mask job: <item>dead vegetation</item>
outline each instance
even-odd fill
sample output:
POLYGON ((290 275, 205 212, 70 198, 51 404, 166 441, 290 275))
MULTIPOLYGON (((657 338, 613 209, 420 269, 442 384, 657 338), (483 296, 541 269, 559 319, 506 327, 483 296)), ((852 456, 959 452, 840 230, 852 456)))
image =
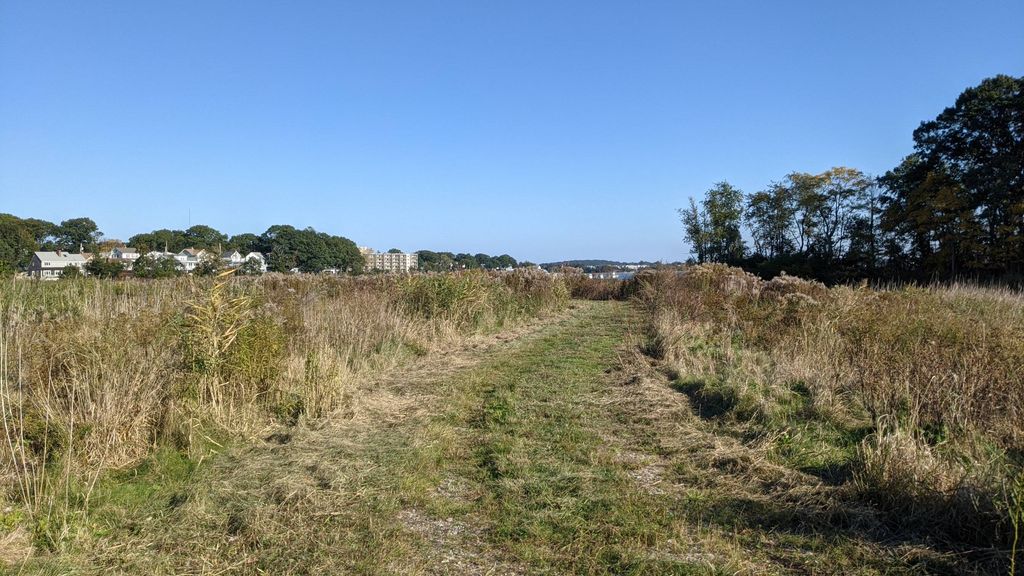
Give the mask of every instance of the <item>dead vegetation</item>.
MULTIPOLYGON (((675 389, 688 396, 696 415, 777 465, 803 473, 837 489, 827 491, 815 519, 839 517, 866 527, 875 537, 927 543, 973 559, 975 568, 984 571, 1009 561, 1015 554, 1021 508, 1013 493, 1020 482, 1024 436, 1024 298, 1015 292, 967 287, 871 289, 865 286, 832 288, 784 275, 769 282, 722 265, 703 265, 684 271, 640 275, 635 284, 649 323, 645 351, 654 358, 675 389)), ((794 501, 790 511, 805 509, 809 493, 794 501)), ((772 497, 777 504, 793 493, 787 490, 772 497)))
POLYGON ((620 280, 590 278, 577 269, 565 267, 561 271, 565 283, 572 297, 585 300, 599 301, 604 300, 619 300, 624 298, 624 288, 626 284, 620 280))
POLYGON ((430 421, 451 402, 446 382, 502 351, 518 345, 518 338, 544 329, 563 315, 556 314, 544 319, 526 320, 500 332, 463 337, 395 370, 364 373, 352 381, 352 404, 323 420, 289 427, 278 425, 261 438, 233 443, 195 469, 186 483, 169 482, 174 455, 164 452, 118 481, 101 485, 94 511, 98 527, 85 546, 69 555, 78 566, 92 570, 166 574, 241 573, 305 574, 314 573, 488 574, 519 573, 519 569, 485 542, 479 525, 470 519, 438 515, 429 502, 435 497, 459 510, 479 496, 474 487, 456 476, 430 482, 418 477, 438 465, 438 453, 452 437, 433 438, 430 421), (123 495, 142 487, 151 491, 145 501, 134 503, 123 495))
POLYGON ((7 433, 11 490, 0 517, 0 550, 19 563, 30 552, 43 572, 516 574, 537 573, 660 573, 683 574, 1007 573, 1019 533, 1024 487, 1020 474, 1019 388, 1014 388, 1021 303, 1017 294, 966 288, 872 290, 828 287, 785 277, 768 283, 724 267, 700 267, 685 275, 661 271, 615 289, 619 297, 635 292, 636 303, 565 301, 569 288, 546 279, 478 275, 408 279, 301 279, 271 276, 256 282, 191 285, 187 283, 60 284, 51 293, 19 293, 0 341, 7 430, 41 430, 25 436, 7 433), (135 403, 136 412, 118 411, 118 393, 135 403), (48 353, 51 341, 62 342, 64 354, 48 353), (27 396, 26 382, 47 386, 27 396))
POLYGON ((440 276, 354 278, 265 276, 258 279, 167 280, 154 282, 81 280, 47 284, 12 280, 0 287, 0 404, 4 425, 0 471, 0 527, 6 535, 27 531, 36 550, 60 551, 73 544, 104 478, 135 466, 167 447, 198 463, 211 450, 234 438, 260 438, 277 427, 314 426, 327 414, 352 409, 358 402, 354 383, 406 363, 410 359, 443 351, 473 338, 562 308, 568 299, 562 283, 531 273, 491 274, 473 272, 440 276))

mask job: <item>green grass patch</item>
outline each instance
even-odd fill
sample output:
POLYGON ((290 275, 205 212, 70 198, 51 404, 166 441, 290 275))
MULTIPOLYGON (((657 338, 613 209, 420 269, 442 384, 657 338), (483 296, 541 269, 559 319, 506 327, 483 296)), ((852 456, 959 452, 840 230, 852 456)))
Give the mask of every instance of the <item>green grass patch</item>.
POLYGON ((133 519, 169 514, 191 498, 191 486, 197 465, 185 453, 170 447, 161 447, 137 466, 127 470, 112 472, 101 479, 92 495, 89 522, 95 535, 105 537, 119 531, 133 532, 133 519))
POLYGON ((588 310, 573 323, 465 375, 455 386, 468 397, 478 398, 475 407, 458 404, 445 418, 453 425, 472 429, 472 458, 459 465, 459 459, 448 459, 440 473, 468 479, 482 494, 473 507, 473 513, 488 519, 487 537, 493 545, 530 566, 530 570, 596 574, 629 574, 652 573, 679 574, 709 573, 707 566, 697 566, 680 558, 662 557, 652 552, 669 540, 676 519, 671 503, 638 490, 621 465, 613 461, 600 432, 612 428, 616 416, 598 402, 608 383, 607 370, 617 364, 616 350, 626 338, 629 309, 619 303, 585 304, 588 310))

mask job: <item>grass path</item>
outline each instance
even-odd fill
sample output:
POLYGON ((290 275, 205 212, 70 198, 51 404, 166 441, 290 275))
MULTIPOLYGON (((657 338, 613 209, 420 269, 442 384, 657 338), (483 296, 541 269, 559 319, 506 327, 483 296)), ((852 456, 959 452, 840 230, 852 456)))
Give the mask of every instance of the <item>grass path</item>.
POLYGON ((348 417, 318 430, 295 431, 288 437, 276 436, 260 446, 232 449, 198 471, 185 492, 161 489, 156 507, 141 506, 116 516, 120 527, 110 527, 81 564, 86 566, 171 573, 464 573, 611 572, 659 562, 650 555, 659 532, 671 525, 670 513, 633 481, 603 437, 614 422, 604 396, 629 329, 629 309, 621 303, 578 302, 570 313, 522 334, 497 337, 491 346, 452 355, 353 393, 360 402, 348 417))
POLYGON ((434 501, 426 502, 432 513, 464 510, 481 518, 489 543, 504 554, 524 564, 528 571, 566 571, 574 573, 619 572, 662 564, 651 554, 661 535, 671 524, 671 510, 637 487, 620 460, 618 451, 607 435, 615 426, 615 410, 609 410, 607 390, 616 370, 629 327, 628 308, 618 303, 588 303, 571 325, 528 344, 512 354, 498 358, 463 376, 456 384, 461 401, 449 410, 443 422, 453 430, 460 430, 435 472, 444 481, 453 478, 465 483, 475 498, 466 506, 434 501))
POLYGON ((251 446, 233 448, 198 467, 176 464, 173 457, 158 459, 96 500, 92 545, 50 568, 52 572, 178 574, 576 574, 929 573, 936 565, 918 563, 916 549, 865 541, 850 531, 851 513, 832 508, 829 489, 811 477, 765 462, 736 438, 718 432, 693 413, 687 401, 637 355, 635 311, 621 302, 576 302, 570 313, 423 363, 353 392, 356 404, 321 429, 296 429, 251 446))

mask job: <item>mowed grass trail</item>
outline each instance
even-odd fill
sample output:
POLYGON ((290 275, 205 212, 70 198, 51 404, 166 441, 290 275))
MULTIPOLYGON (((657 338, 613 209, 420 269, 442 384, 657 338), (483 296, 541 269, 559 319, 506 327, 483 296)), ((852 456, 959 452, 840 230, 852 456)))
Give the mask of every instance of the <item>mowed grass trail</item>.
POLYGON ((908 550, 863 540, 842 518, 815 507, 824 488, 817 479, 762 462, 737 439, 718 433, 692 411, 686 396, 675 391, 637 353, 638 314, 627 303, 575 302, 570 312, 514 334, 506 334, 356 390, 354 407, 320 428, 273 433, 254 445, 230 448, 197 466, 168 466, 153 461, 111 489, 101 489, 95 503, 92 545, 39 567, 55 573, 238 574, 624 574, 929 573, 908 550))
MULTIPOLYGON (((619 452, 609 436, 615 428, 615 410, 610 407, 609 385, 617 373, 630 324, 629 309, 621 303, 586 303, 574 322, 462 376, 460 401, 449 410, 445 422, 455 430, 463 430, 438 468, 437 477, 467 481, 475 498, 465 509, 480 519, 487 541, 510 558, 515 558, 528 572, 619 573, 638 568, 668 568, 653 553, 672 528, 672 509, 639 488, 618 459, 619 452)), ((431 512, 448 512, 454 506, 444 501, 432 503, 431 512)))
POLYGON ((820 479, 770 462, 760 451, 741 440, 737 431, 721 428, 698 416, 685 394, 679 393, 639 350, 642 342, 640 314, 627 303, 586 301, 569 321, 450 380, 445 395, 452 402, 427 427, 420 459, 411 474, 420 490, 402 513, 408 525, 425 542, 416 561, 427 573, 538 574, 885 574, 960 573, 955 560, 912 542, 878 542, 856 526, 864 510, 847 508, 820 479))
POLYGON ((607 406, 609 383, 618 376, 619 357, 630 329, 631 311, 623 302, 576 302, 569 313, 516 338, 502 338, 493 346, 444 359, 356 394, 364 399, 353 413, 321 429, 274 436, 257 446, 230 449, 198 468, 186 489, 164 490, 162 478, 140 478, 153 501, 99 505, 95 516, 118 518, 102 528, 98 545, 76 557, 75 571, 97 569, 165 573, 406 573, 411 574, 602 573, 663 564, 652 552, 672 527, 672 511, 636 485, 604 437, 614 427, 614 411, 607 406))

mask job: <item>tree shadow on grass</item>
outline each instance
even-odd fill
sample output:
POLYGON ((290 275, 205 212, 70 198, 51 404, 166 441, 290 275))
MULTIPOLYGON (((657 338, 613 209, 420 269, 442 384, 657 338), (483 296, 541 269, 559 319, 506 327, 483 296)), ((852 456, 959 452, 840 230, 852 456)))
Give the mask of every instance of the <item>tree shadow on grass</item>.
MULTIPOLYGON (((738 530, 754 528, 767 533, 784 534, 813 548, 813 542, 846 542, 852 550, 859 543, 884 554, 884 558, 864 557, 857 562, 874 563, 884 572, 895 562, 912 573, 943 574, 973 574, 1005 573, 1006 555, 991 547, 936 531, 934 526, 912 526, 903 519, 895 522, 889 514, 856 496, 849 486, 854 477, 855 465, 849 459, 821 461, 812 465, 790 464, 787 468, 812 476, 821 482, 816 486, 810 479, 804 484, 761 492, 755 483, 750 485, 750 493, 737 492, 734 481, 723 482, 722 492, 714 491, 715 496, 702 507, 702 517, 725 529, 738 530)), ((669 383, 673 389, 687 396, 694 412, 702 419, 728 428, 718 431, 728 433, 730 419, 724 417, 736 407, 738 400, 729 388, 720 386, 712 379, 681 379, 677 377, 669 383)), ((714 461, 728 462, 729 466, 714 465, 718 474, 742 481, 758 476, 752 460, 727 458, 714 461)), ((859 444, 872 428, 845 430, 841 438, 823 437, 822 441, 842 441, 843 446, 859 444)), ((746 433, 751 434, 760 429, 755 426, 746 433)))
POLYGON ((672 388, 686 395, 689 399, 695 413, 703 419, 708 420, 717 418, 727 413, 735 407, 737 401, 735 395, 731 390, 714 387, 706 379, 692 379, 690 380, 674 380, 671 384, 672 388))
POLYGON ((854 472, 854 468, 851 462, 830 462, 817 466, 799 467, 800 471, 815 477, 827 485, 836 487, 844 485, 853 479, 854 472))
MULTIPOLYGON (((1005 559, 992 549, 960 545, 933 539, 925 526, 921 531, 912 533, 891 530, 867 507, 850 502, 820 500, 802 501, 800 497, 781 495, 762 497, 729 495, 716 498, 706 506, 704 519, 725 529, 738 533, 752 528, 764 533, 774 534, 794 544, 793 568, 800 570, 801 556, 797 552, 801 547, 824 555, 857 551, 859 559, 844 558, 864 567, 873 565, 883 571, 892 571, 894 562, 900 565, 899 571, 906 570, 912 573, 951 575, 1005 573, 1005 559), (878 555, 874 556, 864 550, 875 550, 878 555)), ((844 571, 836 566, 837 574, 844 571)))

